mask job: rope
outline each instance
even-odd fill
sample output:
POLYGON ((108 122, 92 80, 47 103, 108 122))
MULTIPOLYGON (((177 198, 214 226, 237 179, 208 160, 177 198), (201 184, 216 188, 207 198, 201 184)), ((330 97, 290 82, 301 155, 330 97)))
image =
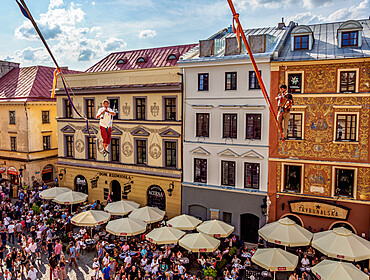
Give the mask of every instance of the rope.
POLYGON ((247 39, 244 32, 240 22, 239 19, 239 15, 236 11, 234 6, 232 0, 227 0, 231 10, 233 14, 233 29, 234 33, 236 33, 238 43, 238 47, 239 47, 240 41, 240 34, 241 36, 248 53, 250 58, 257 78, 262 91, 264 97, 271 113, 279 130, 281 135, 281 138, 284 142, 284 137, 282 129, 278 121, 277 120, 277 116, 273 108, 266 89, 260 74, 258 67, 256 63, 252 52, 247 41, 247 39))

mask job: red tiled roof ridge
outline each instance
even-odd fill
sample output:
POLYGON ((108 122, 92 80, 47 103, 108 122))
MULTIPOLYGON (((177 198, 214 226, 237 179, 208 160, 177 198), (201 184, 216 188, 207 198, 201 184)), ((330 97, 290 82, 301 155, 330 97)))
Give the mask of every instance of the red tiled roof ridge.
POLYGON ((189 44, 183 44, 175 45, 160 47, 147 48, 137 49, 123 51, 113 52, 112 52, 108 55, 124 53, 129 52, 135 52, 149 50, 164 49, 168 48, 181 47, 190 46, 194 45, 195 46, 199 44, 197 43, 193 43, 189 44))

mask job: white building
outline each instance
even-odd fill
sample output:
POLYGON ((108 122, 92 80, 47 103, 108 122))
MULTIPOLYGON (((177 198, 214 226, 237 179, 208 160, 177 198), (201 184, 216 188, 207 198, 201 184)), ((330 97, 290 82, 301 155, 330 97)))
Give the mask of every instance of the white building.
MULTIPOLYGON (((184 124, 182 211, 205 220, 217 218, 232 224, 235 228, 234 233, 245 241, 256 242, 258 229, 266 222, 265 213, 268 178, 269 130, 269 111, 259 85, 249 57, 243 47, 238 50, 236 37, 229 28, 219 32, 207 40, 200 41, 199 46, 185 54, 179 62, 184 78, 184 124)), ((270 61, 284 39, 285 29, 265 28, 245 30, 247 36, 263 79, 266 89, 270 90, 270 61)))

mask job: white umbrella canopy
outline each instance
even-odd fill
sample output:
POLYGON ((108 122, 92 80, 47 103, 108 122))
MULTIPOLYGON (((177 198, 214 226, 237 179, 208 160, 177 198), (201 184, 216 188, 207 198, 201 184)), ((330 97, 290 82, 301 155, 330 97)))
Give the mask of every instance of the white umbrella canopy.
POLYGON ((103 211, 95 210, 90 210, 88 211, 82 212, 78 214, 77 214, 71 218, 71 223, 78 226, 82 226, 91 227, 99 225, 108 222, 110 218, 110 214, 103 211))
POLYGON ((207 234, 214 237, 220 237, 225 238, 229 236, 234 230, 234 227, 222 221, 216 220, 209 220, 211 221, 206 221, 199 225, 196 229, 200 232, 207 234))
POLYGON ((88 195, 80 192, 70 191, 71 192, 67 192, 57 195, 54 199, 54 201, 59 204, 63 204, 67 205, 76 204, 83 202, 87 199, 88 195))
POLYGON ((183 237, 185 234, 185 232, 175 228, 169 227, 163 227, 159 228, 156 228, 146 235, 146 240, 159 245, 164 244, 173 244, 177 243, 179 239, 183 237))
POLYGON ((182 237, 179 241, 179 245, 184 248, 190 251, 195 252, 213 252, 218 248, 220 244, 220 240, 218 240, 208 235, 201 233, 193 233, 185 235, 183 238, 182 237))
POLYGON ((167 225, 181 230, 194 230, 198 225, 202 223, 202 221, 192 216, 186 214, 182 214, 182 215, 177 216, 167 221, 167 225))
POLYGON ((333 261, 331 260, 323 260, 323 261, 312 267, 311 270, 316 277, 321 280, 368 280, 369 276, 364 273, 352 264, 350 263, 333 261))
POLYGON ((161 210, 160 209, 155 207, 146 206, 141 208, 133 210, 128 217, 138 219, 144 221, 148 223, 153 223, 161 221, 164 217, 165 213, 165 211, 161 210))
POLYGON ((297 246, 308 246, 312 239, 313 235, 311 232, 300 226, 290 219, 286 217, 275 222, 267 224, 261 228, 258 232, 260 236, 269 242, 286 246, 296 247, 297 246))
POLYGON ((133 236, 142 233, 146 231, 147 223, 144 221, 136 219, 128 218, 122 218, 115 220, 111 221, 107 224, 106 229, 109 233, 119 236, 133 236))
POLYGON ((350 261, 359 261, 363 260, 370 259, 370 242, 363 238, 353 233, 349 230, 343 227, 339 227, 332 230, 316 233, 313 235, 312 246, 329 257, 350 261))
POLYGON ((53 199, 57 196, 57 195, 62 194, 66 192, 70 192, 71 190, 71 189, 63 187, 54 187, 52 188, 51 188, 44 190, 39 194, 40 198, 48 200, 53 199))
POLYGON ((268 270, 273 271, 293 271, 296 267, 298 263, 298 256, 283 250, 279 248, 264 248, 262 249, 258 249, 252 257, 251 260, 258 265, 268 270))
POLYGON ((120 200, 122 201, 119 201, 107 204, 105 208, 104 207, 104 211, 108 212, 112 215, 123 216, 140 207, 140 204, 137 203, 133 201, 124 200, 120 200))

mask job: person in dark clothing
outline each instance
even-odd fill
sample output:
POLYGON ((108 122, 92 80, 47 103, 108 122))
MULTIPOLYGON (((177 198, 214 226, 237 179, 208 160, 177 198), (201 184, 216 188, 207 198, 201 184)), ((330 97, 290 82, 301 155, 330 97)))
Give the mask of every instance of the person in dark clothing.
POLYGON ((53 275, 55 270, 57 267, 57 261, 56 257, 54 253, 52 253, 50 258, 49 258, 50 274, 50 279, 53 279, 53 275))

